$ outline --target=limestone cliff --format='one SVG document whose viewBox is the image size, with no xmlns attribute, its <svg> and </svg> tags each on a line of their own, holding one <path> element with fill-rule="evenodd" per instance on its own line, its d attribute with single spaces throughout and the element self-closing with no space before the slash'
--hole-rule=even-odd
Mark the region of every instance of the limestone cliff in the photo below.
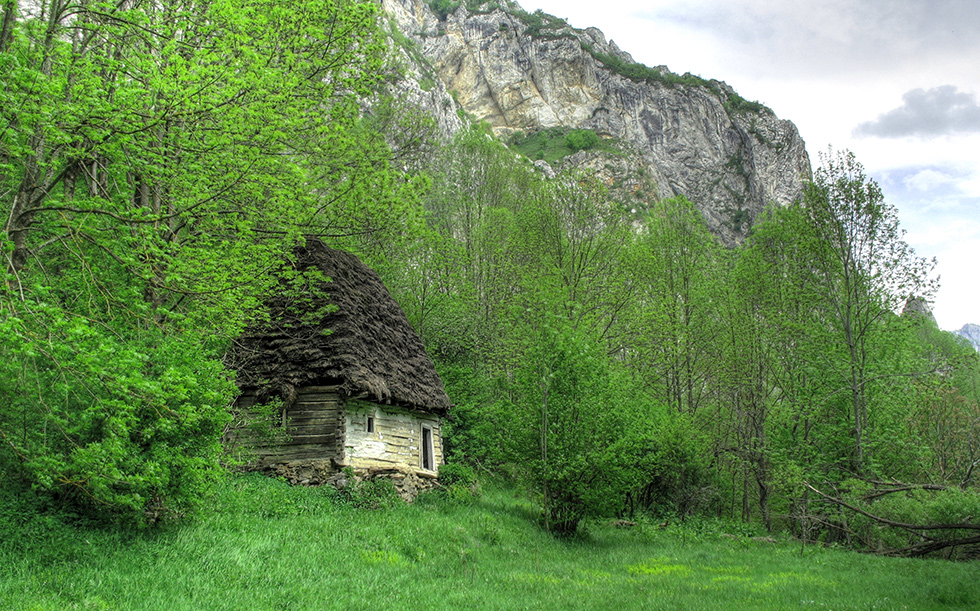
<svg viewBox="0 0 980 611">
<path fill-rule="evenodd" d="M 965 324 L 962 328 L 954 333 L 964 338 L 968 341 L 980 352 L 980 325 L 972 324 Z"/>
<path fill-rule="evenodd" d="M 786 204 L 798 196 L 811 168 L 802 139 L 792 122 L 778 119 L 769 109 L 741 99 L 726 83 L 672 74 L 665 67 L 649 68 L 639 65 L 595 28 L 576 30 L 560 19 L 538 13 L 529 15 L 513 3 L 483 2 L 479 10 L 468 11 L 464 2 L 442 18 L 431 10 L 428 0 L 383 0 L 384 7 L 403 34 L 411 38 L 446 88 L 452 92 L 470 117 L 489 123 L 500 138 L 506 138 L 517 132 L 529 133 L 548 128 L 589 129 L 612 142 L 623 144 L 614 164 L 603 159 L 604 153 L 579 154 L 560 163 L 563 168 L 584 164 L 613 184 L 641 180 L 655 198 L 684 194 L 701 209 L 712 230 L 728 245 L 741 242 L 749 225 L 768 203 Z"/>
</svg>

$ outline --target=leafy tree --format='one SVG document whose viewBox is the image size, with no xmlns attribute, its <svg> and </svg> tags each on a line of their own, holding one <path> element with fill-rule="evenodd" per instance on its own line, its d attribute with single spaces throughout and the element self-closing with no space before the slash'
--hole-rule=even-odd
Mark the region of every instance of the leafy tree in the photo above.
<svg viewBox="0 0 980 611">
<path fill-rule="evenodd" d="M 258 310 L 264 294 L 278 289 L 277 273 L 290 249 L 303 233 L 338 234 L 369 231 L 401 216 L 412 182 L 390 168 L 391 149 L 358 106 L 386 79 L 384 38 L 377 28 L 375 3 L 350 0 L 308 0 L 288 7 L 272 2 L 70 2 L 48 0 L 32 4 L 4 2 L 0 52 L 0 125 L 0 199 L 6 221 L 0 239 L 3 266 L 0 352 L 4 357 L 0 467 L 12 477 L 122 520 L 152 521 L 191 510 L 205 477 L 217 466 L 220 434 L 235 387 L 219 363 L 226 344 Z"/>
<path fill-rule="evenodd" d="M 641 326 L 639 333 L 642 343 L 636 353 L 642 361 L 636 364 L 664 402 L 680 412 L 694 413 L 707 401 L 712 358 L 716 351 L 712 343 L 717 337 L 715 309 L 718 305 L 721 268 L 719 264 L 720 245 L 708 231 L 700 214 L 686 198 L 678 197 L 659 202 L 651 209 L 637 245 L 634 262 L 640 292 L 636 315 Z"/>
<path fill-rule="evenodd" d="M 575 328 L 585 328 L 597 338 L 612 339 L 624 308 L 632 300 L 634 285 L 622 263 L 632 240 L 632 232 L 622 208 L 607 199 L 607 193 L 600 183 L 578 176 L 578 181 L 553 182 L 542 187 L 538 196 L 526 202 L 518 215 L 519 251 L 523 265 L 523 294 L 528 295 L 536 293 L 560 309 Z"/>
<path fill-rule="evenodd" d="M 869 426 L 869 396 L 877 376 L 897 373 L 876 371 L 873 356 L 874 343 L 884 330 L 883 323 L 914 296 L 929 298 L 936 284 L 928 277 L 935 263 L 915 256 L 903 237 L 895 208 L 885 203 L 880 189 L 874 181 L 867 178 L 852 152 L 823 155 L 821 165 L 804 194 L 803 209 L 810 227 L 809 244 L 810 264 L 820 290 L 830 334 L 844 346 L 843 360 L 838 369 L 842 389 L 847 394 L 853 431 L 853 469 L 860 474 L 866 470 L 866 432 Z"/>
<path fill-rule="evenodd" d="M 599 345 L 563 315 L 540 311 L 529 313 L 531 324 L 527 330 L 529 345 L 517 370 L 512 417 L 507 420 L 513 431 L 509 443 L 511 455 L 521 464 L 521 472 L 543 501 L 545 529 L 560 535 L 574 534 L 582 518 L 613 515 L 624 508 L 627 494 L 641 484 L 638 456 L 633 450 L 646 444 L 636 438 L 649 430 L 645 425 L 651 414 L 644 412 L 643 403 L 619 395 L 607 359 Z"/>
</svg>

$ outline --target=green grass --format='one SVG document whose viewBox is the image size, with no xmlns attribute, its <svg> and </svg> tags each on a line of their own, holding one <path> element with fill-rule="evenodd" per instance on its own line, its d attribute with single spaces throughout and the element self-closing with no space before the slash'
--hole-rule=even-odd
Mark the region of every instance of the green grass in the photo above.
<svg viewBox="0 0 980 611">
<path fill-rule="evenodd" d="M 331 491 L 295 488 L 258 476 L 239 476 L 221 485 L 209 502 L 213 511 L 195 522 L 155 532 L 121 532 L 115 529 L 69 528 L 45 519 L 25 522 L 20 533 L 6 533 L 0 545 L 0 609 L 458 609 L 971 609 L 980 606 L 975 563 L 890 559 L 814 547 L 801 548 L 794 542 L 771 543 L 721 536 L 718 525 L 695 522 L 662 530 L 650 524 L 620 530 L 606 524 L 590 524 L 581 537 L 557 541 L 537 527 L 535 507 L 511 490 L 490 490 L 475 502 L 459 503 L 446 498 L 431 498 L 412 505 L 369 511 L 339 504 Z"/>
<path fill-rule="evenodd" d="M 528 134 L 518 133 L 511 137 L 509 145 L 531 160 L 544 160 L 550 164 L 554 164 L 569 155 L 573 154 L 579 150 L 602 150 L 616 153 L 615 143 L 610 140 L 600 138 L 591 130 L 554 127 L 541 130 Z M 591 139 L 582 141 L 587 145 L 583 147 L 575 147 L 576 137 L 580 138 L 591 134 Z"/>
</svg>

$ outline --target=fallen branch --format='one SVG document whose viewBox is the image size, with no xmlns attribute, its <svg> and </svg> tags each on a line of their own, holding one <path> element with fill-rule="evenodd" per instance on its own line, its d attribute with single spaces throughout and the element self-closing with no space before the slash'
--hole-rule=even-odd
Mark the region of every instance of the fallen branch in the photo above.
<svg viewBox="0 0 980 611">
<path fill-rule="evenodd" d="M 872 514 L 854 506 L 849 504 L 841 499 L 830 496 L 815 488 L 809 484 L 804 482 L 805 486 L 825 499 L 838 505 L 854 511 L 879 523 L 911 531 L 926 530 L 953 530 L 957 529 L 974 530 L 980 531 L 980 524 L 964 523 L 938 524 L 917 525 L 898 522 Z"/>
<path fill-rule="evenodd" d="M 926 540 L 920 543 L 903 548 L 878 552 L 884 555 L 895 556 L 914 557 L 921 556 L 947 548 L 980 543 L 980 535 L 974 535 L 949 539 L 944 539 L 925 534 L 930 531 L 955 530 L 980 531 L 980 524 L 974 524 L 969 522 L 937 524 L 911 524 L 892 520 L 876 515 L 850 504 L 842 499 L 831 496 L 804 482 L 806 488 L 826 500 L 870 519 L 879 524 L 905 530 Z M 926 486 L 908 486 L 907 489 L 938 489 Z M 900 490 L 891 489 L 883 494 Z"/>
</svg>

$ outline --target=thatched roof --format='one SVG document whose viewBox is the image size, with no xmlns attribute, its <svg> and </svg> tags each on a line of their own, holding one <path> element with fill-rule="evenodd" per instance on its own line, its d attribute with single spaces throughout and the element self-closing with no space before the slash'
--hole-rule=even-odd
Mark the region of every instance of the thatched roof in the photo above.
<svg viewBox="0 0 980 611">
<path fill-rule="evenodd" d="M 257 389 L 261 395 L 278 395 L 288 400 L 301 386 L 338 384 L 347 396 L 361 396 L 381 403 L 401 405 L 445 415 L 450 404 L 441 381 L 417 334 L 376 273 L 352 254 L 327 247 L 318 238 L 306 239 L 306 246 L 297 248 L 295 267 L 302 271 L 314 266 L 332 282 L 318 282 L 319 295 L 308 301 L 278 297 L 269 304 L 273 322 L 250 330 L 241 338 L 231 360 L 238 373 L 238 384 L 244 389 Z M 336 307 L 336 311 L 320 313 L 311 321 L 308 314 L 321 310 L 326 303 Z"/>
</svg>

